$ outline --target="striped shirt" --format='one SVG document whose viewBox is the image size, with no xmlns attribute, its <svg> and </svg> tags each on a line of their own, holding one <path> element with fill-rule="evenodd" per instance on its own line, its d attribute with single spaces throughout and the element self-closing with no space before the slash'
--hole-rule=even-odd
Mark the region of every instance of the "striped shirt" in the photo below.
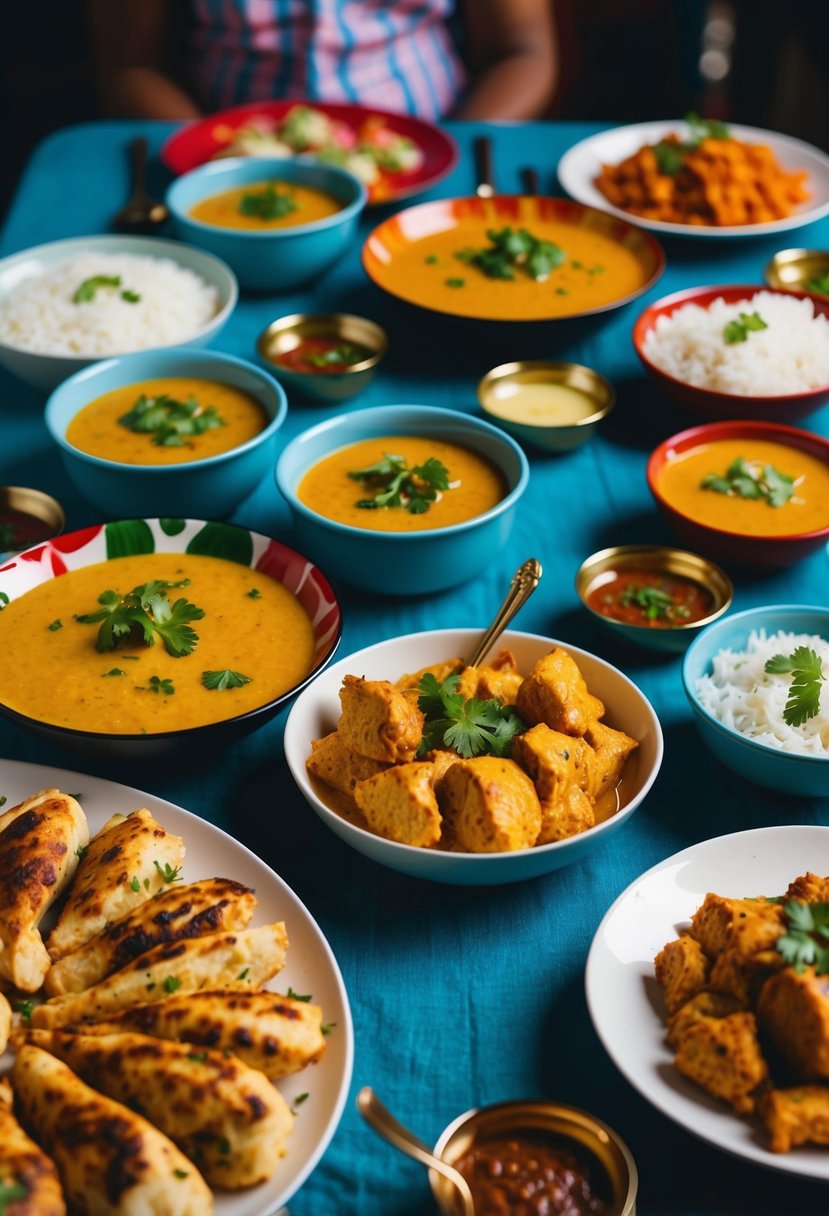
<svg viewBox="0 0 829 1216">
<path fill-rule="evenodd" d="M 453 108 L 465 85 L 466 76 L 454 36 L 455 0 L 189 0 L 190 18 L 185 40 L 189 83 L 204 108 L 211 112 L 249 101 L 300 98 L 359 104 L 435 120 Z"/>
</svg>

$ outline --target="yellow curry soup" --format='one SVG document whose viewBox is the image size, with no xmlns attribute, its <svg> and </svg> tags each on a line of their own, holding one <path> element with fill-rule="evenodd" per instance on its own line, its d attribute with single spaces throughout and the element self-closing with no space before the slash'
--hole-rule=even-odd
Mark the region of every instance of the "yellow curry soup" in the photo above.
<svg viewBox="0 0 829 1216">
<path fill-rule="evenodd" d="M 724 531 L 759 537 L 781 537 L 813 532 L 829 526 L 829 467 L 818 458 L 798 448 L 771 441 L 746 437 L 711 441 L 690 449 L 668 460 L 657 477 L 657 489 L 668 505 L 695 522 Z M 714 476 L 722 479 L 738 458 L 747 461 L 758 475 L 768 466 L 794 481 L 791 496 L 779 506 L 771 506 L 765 497 L 743 497 L 733 492 L 725 493 L 702 487 L 703 481 Z"/>
<path fill-rule="evenodd" d="M 115 559 L 71 572 L 37 586 L 11 602 L 0 615 L 0 652 L 15 655 L 4 676 L 2 699 L 7 708 L 36 720 L 75 729 L 110 734 L 149 734 L 195 727 L 232 718 L 264 706 L 296 685 L 311 670 L 315 638 L 310 618 L 293 594 L 273 579 L 238 563 L 209 556 L 156 553 Z M 188 578 L 188 585 L 165 591 L 171 605 L 181 598 L 202 609 L 204 616 L 191 622 L 199 638 L 192 652 L 177 658 L 169 654 L 159 638 L 149 647 L 132 635 L 105 652 L 96 651 L 97 623 L 81 623 L 75 617 L 96 612 L 102 592 L 113 590 L 121 596 L 155 578 L 175 583 Z M 213 684 L 224 671 L 247 679 L 236 686 L 206 688 L 203 673 L 213 673 Z"/>
<path fill-rule="evenodd" d="M 114 389 L 88 403 L 73 417 L 66 429 L 66 440 L 80 451 L 99 458 L 129 465 L 174 465 L 208 458 L 237 448 L 259 435 L 268 425 L 270 419 L 265 409 L 253 395 L 227 383 L 201 378 L 172 377 L 138 382 Z M 164 436 L 170 432 L 170 418 L 182 414 L 174 406 L 160 417 L 155 431 L 134 429 L 142 424 L 135 416 L 136 406 L 143 397 L 150 405 L 162 397 L 187 407 L 192 402 L 197 402 L 196 421 L 207 413 L 211 424 L 204 429 L 197 425 L 192 434 L 185 431 L 171 444 Z"/>
<path fill-rule="evenodd" d="M 337 450 L 316 463 L 304 474 L 297 488 L 297 498 L 308 508 L 333 521 L 353 527 L 380 532 L 418 532 L 446 527 L 472 519 L 490 510 L 506 497 L 508 489 L 504 475 L 489 460 L 469 449 L 453 443 L 421 436 L 400 436 L 396 435 L 361 441 Z M 432 459 L 440 461 L 447 471 L 449 485 L 420 513 L 413 513 L 404 505 L 370 509 L 357 504 L 374 496 L 378 488 L 375 483 L 353 479 L 349 474 L 369 468 L 389 455 L 404 457 L 408 468 L 413 469 Z"/>
<path fill-rule="evenodd" d="M 344 204 L 331 193 L 308 186 L 275 180 L 263 181 L 250 183 L 203 199 L 190 208 L 190 218 L 210 226 L 253 232 L 265 232 L 302 226 L 328 218 L 343 209 Z M 277 203 L 279 199 L 288 200 L 281 206 Z"/>
</svg>

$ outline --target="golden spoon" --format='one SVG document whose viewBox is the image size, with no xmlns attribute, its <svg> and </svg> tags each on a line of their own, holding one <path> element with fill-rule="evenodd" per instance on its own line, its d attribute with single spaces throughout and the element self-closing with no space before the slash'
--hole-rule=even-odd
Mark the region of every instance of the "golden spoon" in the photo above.
<svg viewBox="0 0 829 1216">
<path fill-rule="evenodd" d="M 542 576 L 542 565 L 537 559 L 531 558 L 524 562 L 518 569 L 512 579 L 509 590 L 491 625 L 482 636 L 468 661 L 467 666 L 477 666 L 492 647 L 497 639 L 507 627 L 535 590 Z"/>
</svg>

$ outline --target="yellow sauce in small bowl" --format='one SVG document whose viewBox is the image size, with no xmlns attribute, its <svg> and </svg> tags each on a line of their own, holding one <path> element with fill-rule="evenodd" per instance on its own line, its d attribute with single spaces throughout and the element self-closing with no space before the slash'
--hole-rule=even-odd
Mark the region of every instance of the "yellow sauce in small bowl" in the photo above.
<svg viewBox="0 0 829 1216">
<path fill-rule="evenodd" d="M 547 426 L 568 426 L 575 425 L 597 413 L 599 408 L 595 399 L 585 392 L 568 384 L 549 381 L 536 381 L 506 380 L 494 385 L 487 402 L 487 412 L 494 416 L 526 425 Z"/>
</svg>

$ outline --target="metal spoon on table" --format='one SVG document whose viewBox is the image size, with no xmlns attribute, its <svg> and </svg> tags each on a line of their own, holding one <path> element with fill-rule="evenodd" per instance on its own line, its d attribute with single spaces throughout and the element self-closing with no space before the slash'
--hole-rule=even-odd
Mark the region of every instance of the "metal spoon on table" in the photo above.
<svg viewBox="0 0 829 1216">
<path fill-rule="evenodd" d="M 132 170 L 132 195 L 126 205 L 115 216 L 113 222 L 115 228 L 120 232 L 130 234 L 151 234 L 168 220 L 169 212 L 165 204 L 148 196 L 146 189 L 146 175 L 148 142 L 145 137 L 137 137 L 130 142 L 129 151 Z"/>
<path fill-rule="evenodd" d="M 477 186 L 475 192 L 478 197 L 486 199 L 491 198 L 495 195 L 494 174 L 492 152 L 492 140 L 487 136 L 480 136 L 475 139 L 473 146 Z"/>
<path fill-rule="evenodd" d="M 474 651 L 467 661 L 467 666 L 477 666 L 492 647 L 497 639 L 504 631 L 535 590 L 542 576 L 542 567 L 538 559 L 532 558 L 524 562 L 517 570 L 511 581 L 510 588 L 492 623 L 480 639 Z"/>
<path fill-rule="evenodd" d="M 455 1168 L 433 1154 L 427 1145 L 401 1124 L 388 1110 L 379 1099 L 371 1087 L 365 1086 L 357 1094 L 357 1106 L 361 1115 L 378 1134 L 400 1151 L 439 1173 L 454 1185 L 461 1203 L 462 1216 L 476 1216 L 470 1189 L 464 1177 Z"/>
</svg>

